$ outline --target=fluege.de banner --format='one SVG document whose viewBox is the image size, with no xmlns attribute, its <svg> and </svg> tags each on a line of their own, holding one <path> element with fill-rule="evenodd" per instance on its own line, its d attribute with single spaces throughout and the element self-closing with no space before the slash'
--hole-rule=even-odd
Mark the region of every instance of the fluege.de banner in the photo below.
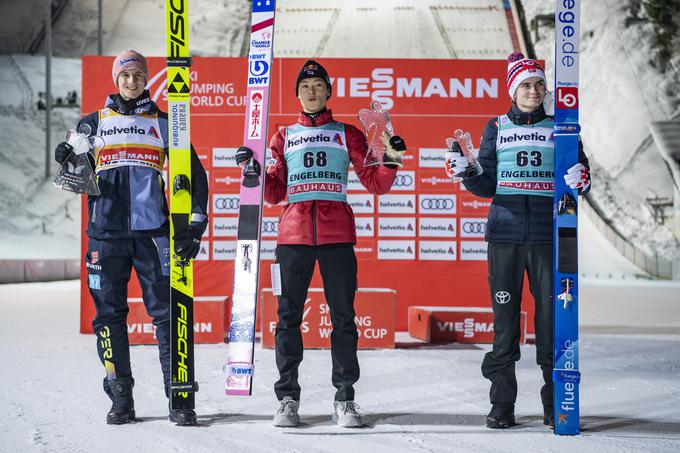
<svg viewBox="0 0 680 453">
<path fill-rule="evenodd" d="M 474 60 L 413 60 L 328 58 L 320 61 L 332 77 L 332 96 L 328 104 L 336 119 L 361 127 L 356 113 L 376 98 L 389 109 L 395 131 L 405 139 L 409 150 L 392 189 L 387 195 L 375 196 L 365 190 L 351 170 L 348 185 L 348 201 L 355 213 L 358 242 L 355 249 L 359 262 L 359 286 L 365 288 L 386 287 L 397 291 L 396 329 L 407 330 L 407 307 L 416 305 L 489 307 L 484 234 L 490 200 L 476 197 L 446 177 L 443 169 L 445 140 L 458 128 L 469 131 L 478 146 L 484 125 L 493 117 L 506 112 L 510 105 L 505 86 L 506 61 Z M 243 134 L 248 66 L 246 58 L 197 58 L 191 68 L 191 140 L 208 174 L 210 186 L 209 222 L 195 266 L 195 298 L 231 297 L 239 199 L 240 171 L 234 160 L 235 150 L 241 145 Z M 305 59 L 274 59 L 272 70 L 269 138 L 278 128 L 295 123 L 300 109 L 299 101 L 295 95 L 296 77 Z M 102 108 L 107 95 L 116 91 L 111 79 L 112 57 L 83 57 L 83 114 Z M 270 287 L 269 265 L 274 259 L 280 206 L 265 205 L 262 229 L 262 262 L 260 287 Z M 164 111 L 167 107 L 165 58 L 149 58 L 150 77 L 148 87 L 152 97 Z M 81 332 L 90 332 L 94 309 L 87 285 L 87 273 L 83 263 L 81 271 Z M 86 237 L 87 207 L 83 204 L 83 255 L 87 249 Z M 141 297 L 139 286 L 133 276 L 128 297 Z M 532 320 L 533 308 L 526 297 L 522 306 Z M 323 287 L 318 271 L 312 281 L 312 287 Z"/>
</svg>

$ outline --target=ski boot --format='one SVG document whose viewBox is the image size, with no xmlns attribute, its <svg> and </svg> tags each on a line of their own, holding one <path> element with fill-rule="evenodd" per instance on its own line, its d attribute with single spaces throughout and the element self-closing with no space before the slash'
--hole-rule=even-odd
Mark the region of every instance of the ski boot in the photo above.
<svg viewBox="0 0 680 453">
<path fill-rule="evenodd" d="M 505 429 L 515 425 L 514 408 L 514 403 L 493 403 L 492 408 L 486 419 L 486 427 L 494 429 Z"/>
<path fill-rule="evenodd" d="M 299 402 L 295 400 L 290 396 L 284 396 L 280 403 L 280 405 L 274 416 L 274 426 L 279 427 L 295 427 L 300 423 L 300 418 L 298 414 Z"/>
<path fill-rule="evenodd" d="M 197 420 L 195 411 L 190 409 L 170 409 L 168 419 L 172 422 L 179 426 L 193 426 L 197 424 Z"/>
<path fill-rule="evenodd" d="M 112 406 L 106 417 L 107 424 L 123 424 L 130 423 L 135 421 L 134 401 L 133 402 L 132 390 L 134 386 L 134 380 L 131 376 L 109 380 L 105 379 L 103 383 L 104 390 L 113 402 Z"/>
<path fill-rule="evenodd" d="M 334 401 L 334 410 L 332 420 L 338 424 L 338 426 L 348 428 L 356 428 L 364 426 L 359 410 L 359 405 L 352 401 Z"/>
</svg>

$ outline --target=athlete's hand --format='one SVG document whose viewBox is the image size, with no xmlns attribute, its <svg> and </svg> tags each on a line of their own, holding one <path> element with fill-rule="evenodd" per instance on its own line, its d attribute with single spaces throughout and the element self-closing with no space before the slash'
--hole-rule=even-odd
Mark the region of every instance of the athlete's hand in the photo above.
<svg viewBox="0 0 680 453">
<path fill-rule="evenodd" d="M 235 155 L 235 159 L 236 163 L 240 166 L 244 164 L 250 160 L 253 156 L 253 151 L 249 148 L 245 146 L 240 146 L 237 150 Z"/>
<path fill-rule="evenodd" d="M 566 174 L 564 176 L 565 183 L 572 189 L 578 189 L 579 194 L 586 191 L 589 187 L 591 182 L 590 172 L 583 164 L 579 162 L 568 169 Z"/>
<path fill-rule="evenodd" d="M 407 148 L 404 141 L 401 137 L 396 135 L 390 136 L 386 130 L 381 135 L 381 140 L 386 147 L 386 151 L 383 157 L 383 163 L 388 166 L 399 167 L 403 166 L 402 158 L 405 153 Z"/>
<path fill-rule="evenodd" d="M 61 165 L 72 152 L 74 148 L 68 143 L 64 141 L 58 144 L 55 149 L 55 154 L 54 156 L 56 161 Z"/>
<path fill-rule="evenodd" d="M 197 256 L 200 250 L 200 246 L 201 238 L 207 225 L 207 222 L 191 222 L 188 228 L 181 232 L 176 234 L 173 236 L 175 253 L 182 259 L 186 261 L 193 259 Z"/>
<path fill-rule="evenodd" d="M 445 169 L 447 176 L 452 177 L 462 174 L 467 169 L 470 164 L 468 158 L 461 153 L 453 151 L 447 151 L 444 156 L 445 158 Z M 455 143 L 454 146 L 459 148 L 457 143 Z"/>
</svg>

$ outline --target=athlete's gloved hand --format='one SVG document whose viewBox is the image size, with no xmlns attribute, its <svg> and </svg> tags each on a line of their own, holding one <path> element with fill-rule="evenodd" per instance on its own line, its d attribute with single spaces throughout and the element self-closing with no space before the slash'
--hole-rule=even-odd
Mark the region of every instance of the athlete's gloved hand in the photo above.
<svg viewBox="0 0 680 453">
<path fill-rule="evenodd" d="M 407 149 L 405 142 L 401 137 L 396 135 L 390 136 L 388 132 L 384 131 L 381 136 L 381 140 L 386 147 L 386 151 L 383 157 L 383 164 L 388 166 L 397 167 L 402 167 L 403 165 L 402 159 Z"/>
<path fill-rule="evenodd" d="M 245 146 L 240 146 L 237 150 L 235 156 L 235 160 L 237 165 L 241 166 L 253 157 L 253 151 L 249 148 Z"/>
<path fill-rule="evenodd" d="M 568 169 L 566 174 L 564 176 L 565 183 L 572 189 L 578 189 L 578 193 L 580 194 L 588 190 L 591 183 L 591 177 L 588 168 L 579 162 Z"/>
<path fill-rule="evenodd" d="M 448 177 L 454 177 L 455 175 L 459 175 L 467 169 L 470 163 L 467 157 L 463 155 L 461 148 L 457 142 L 453 142 L 451 151 L 445 152 L 445 170 Z"/>
<path fill-rule="evenodd" d="M 191 222 L 188 228 L 186 228 L 183 232 L 177 233 L 173 236 L 175 253 L 182 259 L 186 261 L 195 258 L 199 252 L 201 239 L 207 225 L 206 221 L 202 222 Z"/>
<path fill-rule="evenodd" d="M 73 147 L 68 143 L 64 141 L 58 144 L 55 149 L 55 154 L 54 156 L 56 161 L 61 165 L 73 151 Z"/>
</svg>

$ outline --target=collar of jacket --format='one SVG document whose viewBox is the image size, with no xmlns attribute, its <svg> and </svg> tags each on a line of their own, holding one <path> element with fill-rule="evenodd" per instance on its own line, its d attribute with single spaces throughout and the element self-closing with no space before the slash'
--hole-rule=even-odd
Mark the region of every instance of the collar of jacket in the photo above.
<svg viewBox="0 0 680 453">
<path fill-rule="evenodd" d="M 329 109 L 325 109 L 321 111 L 313 114 L 300 112 L 298 119 L 298 124 L 309 127 L 314 127 L 323 125 L 333 121 L 332 111 Z"/>
<path fill-rule="evenodd" d="M 519 109 L 514 102 L 511 108 L 507 115 L 510 119 L 515 125 L 525 125 L 534 124 L 539 122 L 546 118 L 547 116 L 542 105 L 535 111 L 531 112 L 524 112 Z"/>
<path fill-rule="evenodd" d="M 120 114 L 127 115 L 135 115 L 140 114 L 155 113 L 158 109 L 155 103 L 151 100 L 149 90 L 145 90 L 138 98 L 125 101 L 120 94 L 109 95 L 106 101 L 106 107 L 110 108 Z"/>
</svg>

